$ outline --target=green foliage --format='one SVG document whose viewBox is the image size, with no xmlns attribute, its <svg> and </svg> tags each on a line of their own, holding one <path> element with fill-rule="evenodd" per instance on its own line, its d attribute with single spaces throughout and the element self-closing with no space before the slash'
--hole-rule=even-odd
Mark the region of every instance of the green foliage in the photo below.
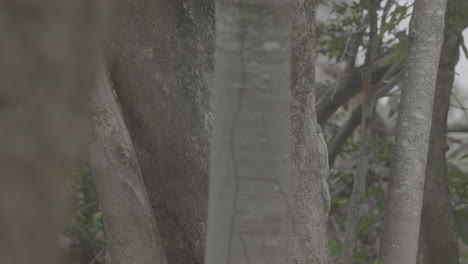
<svg viewBox="0 0 468 264">
<path fill-rule="evenodd" d="M 402 24 L 402 21 L 410 16 L 409 10 L 409 6 L 397 4 L 394 8 L 389 14 L 384 24 L 380 27 L 379 37 L 383 40 L 381 44 L 383 49 L 395 55 L 386 62 L 387 65 L 393 64 L 403 60 L 406 58 L 408 51 L 408 38 L 406 29 L 398 30 L 398 25 Z"/>
<path fill-rule="evenodd" d="M 355 263 L 364 263 L 366 258 L 367 254 L 366 250 L 363 248 L 361 249 L 355 249 L 353 255 L 353 259 Z"/>
<path fill-rule="evenodd" d="M 376 202 L 377 207 L 379 211 L 379 213 L 383 213 L 385 202 L 386 195 L 384 190 L 380 184 L 376 184 L 372 186 L 368 192 L 368 196 L 374 198 Z"/>
<path fill-rule="evenodd" d="M 420 251 L 420 253 L 418 253 L 416 263 L 419 264 L 423 263 L 423 255 Z"/>
<path fill-rule="evenodd" d="M 341 243 L 333 239 L 329 239 L 329 243 L 330 253 L 333 259 L 339 258 L 341 256 L 342 248 Z"/>
<path fill-rule="evenodd" d="M 447 163 L 449 186 L 454 204 L 455 208 L 459 205 L 464 205 L 468 204 L 468 177 L 456 164 L 449 162 Z"/>
<path fill-rule="evenodd" d="M 334 61 L 346 61 L 349 57 L 349 50 L 352 39 L 356 39 L 361 52 L 365 52 L 369 38 L 366 18 L 367 10 L 367 0 L 362 0 L 351 3 L 331 3 L 331 1 L 323 1 L 321 2 L 334 8 L 329 20 L 318 25 L 318 52 Z M 385 203 L 386 189 L 383 176 L 373 171 L 372 166 L 378 162 L 378 168 L 388 168 L 393 153 L 392 140 L 387 138 L 377 138 L 375 147 L 377 148 L 372 157 L 372 164 L 368 177 L 373 179 L 366 189 L 367 201 L 362 201 L 369 204 L 370 211 L 360 219 L 356 232 L 356 239 L 361 242 L 357 244 L 354 254 L 354 263 L 377 263 L 375 250 L 376 230 L 380 225 Z M 378 36 L 380 40 L 379 55 L 388 58 L 384 63 L 388 65 L 395 64 L 402 65 L 408 54 L 408 29 L 402 27 L 402 23 L 406 21 L 411 14 L 412 9 L 411 5 L 395 3 L 388 11 L 385 21 L 379 27 Z M 351 192 L 354 167 L 355 163 L 348 161 L 357 159 L 361 147 L 355 133 L 347 141 L 338 156 L 345 160 L 345 165 L 334 167 L 330 176 L 331 187 L 338 195 L 331 199 L 333 217 L 337 226 L 335 231 L 339 234 L 343 231 L 349 200 L 346 196 Z M 448 179 L 453 205 L 457 231 L 461 239 L 467 244 L 468 238 L 468 175 L 453 163 L 448 163 Z M 451 38 L 460 42 L 462 30 L 468 27 L 468 0 L 451 0 L 447 10 L 446 34 L 458 34 Z M 388 115 L 389 119 L 398 113 L 399 105 L 400 89 L 388 93 L 390 110 Z M 339 258 L 343 247 L 338 240 L 329 240 L 332 255 L 335 263 L 339 263 Z M 335 115 L 328 126 L 335 135 L 338 126 L 342 124 L 347 115 L 341 113 Z M 422 255 L 418 254 L 418 263 L 422 263 Z M 379 21 L 382 21 L 382 8 L 379 12 Z M 468 160 L 468 154 L 463 156 L 460 160 Z M 326 88 L 333 85 L 325 85 Z"/>
<path fill-rule="evenodd" d="M 449 161 L 447 165 L 448 173 L 449 185 L 455 210 L 454 211 L 455 226 L 457 233 L 462 241 L 468 246 L 468 207 L 465 206 L 468 204 L 468 176 L 456 165 L 450 162 Z"/>
<path fill-rule="evenodd" d="M 461 240 L 467 245 L 468 245 L 468 207 L 465 208 L 457 210 L 455 210 L 454 215 L 455 223 L 455 227 L 458 234 Z"/>
<path fill-rule="evenodd" d="M 392 159 L 393 151 L 391 142 L 387 139 L 382 137 L 378 137 L 380 138 L 377 138 L 376 143 L 378 150 L 377 162 L 386 162 L 391 160 Z"/>
<path fill-rule="evenodd" d="M 349 198 L 347 197 L 333 197 L 330 202 L 332 207 L 333 206 L 335 205 L 338 206 L 340 208 L 346 207 L 347 206 L 349 202 Z"/>
<path fill-rule="evenodd" d="M 394 38 L 390 40 L 384 42 L 384 43 L 391 44 L 395 42 L 396 42 L 396 44 L 389 46 L 388 49 L 391 53 L 396 54 L 384 63 L 390 65 L 404 60 L 406 57 L 408 53 L 408 37 L 406 31 L 399 31 L 394 34 Z"/>
<path fill-rule="evenodd" d="M 389 13 L 388 20 L 381 26 L 379 34 L 379 37 L 383 37 L 385 34 L 389 34 L 393 33 L 401 22 L 403 20 L 409 16 L 409 8 L 408 6 L 400 5 L 396 5 L 393 11 Z"/>
<path fill-rule="evenodd" d="M 467 159 L 468 158 L 468 154 L 463 155 L 460 159 L 461 160 Z"/>
<path fill-rule="evenodd" d="M 93 184 L 89 170 L 84 165 L 74 174 L 73 195 L 72 201 L 73 211 L 71 221 L 68 229 L 72 236 L 94 240 L 97 245 L 104 248 L 105 242 L 105 238 L 103 230 L 102 214 L 99 205 L 97 198 L 97 194 Z"/>
<path fill-rule="evenodd" d="M 460 35 L 463 30 L 468 27 L 468 1 L 464 0 L 452 0 L 448 2 L 446 13 L 447 14 L 446 19 L 446 29 L 447 27 L 446 33 Z"/>
<path fill-rule="evenodd" d="M 360 220 L 358 224 L 357 229 L 357 231 L 356 229 L 357 234 L 364 233 L 368 232 L 370 229 L 374 227 L 374 226 L 378 221 L 379 220 L 373 217 L 365 217 L 361 219 Z"/>
<path fill-rule="evenodd" d="M 342 59 L 348 50 L 351 39 L 353 34 L 356 34 L 363 21 L 362 11 L 364 6 L 359 2 L 354 2 L 350 4 L 338 2 L 338 3 L 331 2 L 326 4 L 332 5 L 333 12 L 330 16 L 336 16 L 336 19 L 331 19 L 325 23 L 317 23 L 317 30 L 319 41 L 319 47 L 317 51 L 322 54 L 328 56 L 329 59 L 333 59 L 338 61 Z"/>
<path fill-rule="evenodd" d="M 367 11 L 367 1 L 356 1 L 351 3 L 333 2 L 327 4 L 332 6 L 333 11 L 330 17 L 336 17 L 324 23 L 317 23 L 317 33 L 319 41 L 318 52 L 326 56 L 331 60 L 342 61 L 346 56 L 351 42 L 354 37 L 361 35 L 362 39 L 358 39 L 358 43 L 364 47 L 368 47 L 366 43 L 369 39 L 369 35 L 366 29 L 366 24 L 364 15 Z M 389 12 L 387 18 L 381 26 L 379 30 L 378 37 L 382 39 L 381 47 L 384 52 L 390 52 L 395 55 L 389 59 L 386 63 L 391 64 L 402 60 L 406 57 L 408 49 L 407 33 L 405 29 L 400 31 L 398 28 L 402 21 L 410 16 L 410 6 L 396 4 Z"/>
<path fill-rule="evenodd" d="M 468 253 L 463 254 L 465 255 L 460 256 L 460 264 L 468 264 Z"/>
</svg>

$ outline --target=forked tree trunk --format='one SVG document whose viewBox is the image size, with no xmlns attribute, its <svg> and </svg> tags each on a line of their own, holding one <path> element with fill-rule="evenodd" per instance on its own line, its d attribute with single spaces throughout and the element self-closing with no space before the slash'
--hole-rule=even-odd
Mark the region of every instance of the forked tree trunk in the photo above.
<svg viewBox="0 0 468 264">
<path fill-rule="evenodd" d="M 292 220 L 291 225 L 292 238 L 290 247 L 292 255 L 293 263 L 302 264 L 329 264 L 329 256 L 326 229 L 326 223 L 329 206 L 329 193 L 327 181 L 328 173 L 328 155 L 325 141 L 319 138 L 317 121 L 314 83 L 315 75 L 315 0 L 295 0 L 295 6 L 292 30 L 292 81 L 291 90 L 292 94 L 291 121 L 291 127 L 293 138 L 292 146 L 290 207 Z"/>
<path fill-rule="evenodd" d="M 209 143 L 212 117 L 210 104 L 212 84 L 214 35 L 213 28 L 213 0 L 161 0 L 155 1 L 121 0 L 121 14 L 109 57 L 111 76 L 123 110 L 124 119 L 131 135 L 143 177 L 156 218 L 169 264 L 202 264 L 205 243 L 208 185 Z"/>
<path fill-rule="evenodd" d="M 108 1 L 56 0 L 0 0 L 0 198 L 0 263 L 29 264 L 58 264 L 57 247 L 57 233 L 63 230 L 73 167 L 80 151 L 87 113 L 87 104 L 91 90 L 94 86 L 96 60 L 102 40 L 106 35 L 101 22 L 109 18 L 109 10 Z"/>
<path fill-rule="evenodd" d="M 210 193 L 206 264 L 260 264 L 291 263 L 288 256 L 289 218 L 290 209 L 287 195 L 290 170 L 290 52 L 290 20 L 292 12 L 292 0 L 222 0 L 216 2 L 216 47 L 215 64 L 214 125 L 212 147 L 210 179 Z"/>
<path fill-rule="evenodd" d="M 441 48 L 443 40 L 444 24 L 444 18 L 446 6 L 446 0 L 416 0 L 410 24 L 409 41 L 409 49 L 406 68 L 404 74 L 399 116 L 397 126 L 395 147 L 391 170 L 392 174 L 390 182 L 385 215 L 379 260 L 379 264 L 414 264 L 417 258 L 420 223 L 423 198 L 424 180 L 428 150 L 433 101 Z"/>
<path fill-rule="evenodd" d="M 106 73 L 102 65 L 98 78 L 98 86 L 91 103 L 92 115 L 91 124 L 91 136 L 87 146 L 88 162 L 98 194 L 103 213 L 106 242 L 105 260 L 107 264 L 165 264 L 166 262 L 154 216 L 143 181 L 133 145 L 116 102 Z"/>
</svg>

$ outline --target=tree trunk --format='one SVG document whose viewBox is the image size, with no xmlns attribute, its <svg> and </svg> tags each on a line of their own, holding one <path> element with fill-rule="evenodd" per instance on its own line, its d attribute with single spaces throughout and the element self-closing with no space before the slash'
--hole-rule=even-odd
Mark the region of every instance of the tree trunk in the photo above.
<svg viewBox="0 0 468 264">
<path fill-rule="evenodd" d="M 387 205 L 383 228 L 379 264 L 414 264 L 417 256 L 425 171 L 428 151 L 432 108 L 441 48 L 443 40 L 444 24 L 444 17 L 446 5 L 446 0 L 416 0 L 410 24 L 408 57 L 403 82 L 402 93 L 396 135 L 396 140 L 392 165 L 392 172 L 387 199 Z"/>
<path fill-rule="evenodd" d="M 107 244 L 105 257 L 108 264 L 165 264 L 166 260 L 161 245 L 160 237 L 156 225 L 155 220 L 149 200 L 142 178 L 132 143 L 116 102 L 105 69 L 101 67 L 98 79 L 98 86 L 91 103 L 92 109 L 91 136 L 87 149 L 89 159 L 88 163 L 96 186 L 103 213 Z"/>
<path fill-rule="evenodd" d="M 189 0 L 125 1 L 121 0 L 121 13 L 110 56 L 110 73 L 123 110 L 123 115 L 132 138 L 150 200 L 155 213 L 164 248 L 170 264 L 199 264 L 203 262 L 203 257 L 205 241 L 208 187 L 209 142 L 212 116 L 210 104 L 212 85 L 214 33 L 213 28 L 213 0 Z"/>
<path fill-rule="evenodd" d="M 292 2 L 288 0 L 224 0 L 216 2 L 216 17 L 217 31 L 215 64 L 214 123 L 211 162 L 209 216 L 206 260 L 206 264 L 228 264 L 251 263 L 260 264 L 291 263 L 288 256 L 289 218 L 289 208 L 287 194 L 290 171 L 290 102 L 289 98 L 290 76 L 290 55 L 291 51 L 289 41 Z"/>
<path fill-rule="evenodd" d="M 348 205 L 348 210 L 346 219 L 344 236 L 342 243 L 343 248 L 341 254 L 341 259 L 342 264 L 352 264 L 353 260 L 357 226 L 361 217 L 361 204 L 363 199 L 366 195 L 367 177 L 368 173 L 370 156 L 374 150 L 373 141 L 372 124 L 374 119 L 376 100 L 378 99 L 373 95 L 376 90 L 372 84 L 372 75 L 371 70 L 379 48 L 378 25 L 378 15 L 379 1 L 368 1 L 369 31 L 369 40 L 366 51 L 365 63 L 361 74 L 363 98 L 361 107 L 360 137 L 359 142 L 360 148 L 356 171 L 354 177 L 352 190 Z"/>
<path fill-rule="evenodd" d="M 292 48 L 292 86 L 291 129 L 294 140 L 292 147 L 293 151 L 291 165 L 291 185 L 290 202 L 292 223 L 291 227 L 292 237 L 290 246 L 294 259 L 293 263 L 302 264 L 322 264 L 329 263 L 329 256 L 326 229 L 326 223 L 329 207 L 329 194 L 328 185 L 326 181 L 328 176 L 328 156 L 325 141 L 320 139 L 318 132 L 318 126 L 316 116 L 316 109 L 314 83 L 315 77 L 315 0 L 296 0 L 293 23 Z"/>
<path fill-rule="evenodd" d="M 433 111 L 432 123 L 425 184 L 422 217 L 422 236 L 423 264 L 436 264 L 440 263 L 455 264 L 459 264 L 458 240 L 454 230 L 454 222 L 451 204 L 448 184 L 446 160 L 446 153 L 448 146 L 446 141 L 447 119 L 447 114 L 450 107 L 450 98 L 454 80 L 455 68 L 460 56 L 459 49 L 460 44 L 463 40 L 461 36 L 464 26 L 450 24 L 450 20 L 459 13 L 466 17 L 466 13 L 462 13 L 457 1 L 449 0 L 447 6 L 445 37 L 440 59 Z"/>
<path fill-rule="evenodd" d="M 88 99 L 95 80 L 95 67 L 98 50 L 105 35 L 101 21 L 107 19 L 109 10 L 107 1 L 68 1 L 48 0 L 38 1 L 16 0 L 1 0 L 0 5 L 0 105 L 0 169 L 0 263 L 29 264 L 51 264 L 58 263 L 56 234 L 63 229 L 73 165 L 78 157 L 84 129 L 81 125 L 86 121 Z"/>
</svg>

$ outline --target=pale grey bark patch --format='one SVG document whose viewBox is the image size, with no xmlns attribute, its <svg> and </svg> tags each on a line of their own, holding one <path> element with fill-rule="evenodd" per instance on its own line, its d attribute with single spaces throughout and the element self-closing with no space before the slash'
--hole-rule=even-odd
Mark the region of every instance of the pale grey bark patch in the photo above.
<svg viewBox="0 0 468 264">
<path fill-rule="evenodd" d="M 290 51 L 289 37 L 292 8 L 291 0 L 270 0 L 226 1 L 216 1 L 216 45 L 214 107 L 214 124 L 211 161 L 209 215 L 206 257 L 205 264 L 259 264 L 290 263 L 288 255 L 288 239 L 289 207 L 287 195 L 290 170 L 290 136 L 289 117 Z"/>
<path fill-rule="evenodd" d="M 318 132 L 319 142 L 318 147 L 319 157 L 320 161 L 318 171 L 319 169 L 321 180 L 321 185 L 322 191 L 321 193 L 324 205 L 324 209 L 325 219 L 327 219 L 331 208 L 331 200 L 329 187 L 328 183 L 329 171 L 329 161 L 328 157 L 329 157 L 327 144 L 322 130 L 320 125 L 316 125 L 318 126 Z"/>
<path fill-rule="evenodd" d="M 133 145 L 114 96 L 106 73 L 102 65 L 99 72 L 97 89 L 92 99 L 91 104 L 92 113 L 90 125 L 91 131 L 90 139 L 87 146 L 88 162 L 98 194 L 103 214 L 107 246 L 106 244 L 105 264 L 163 264 L 167 263 L 161 244 L 160 237 L 146 190 L 143 181 Z"/>
<path fill-rule="evenodd" d="M 389 186 L 379 260 L 379 264 L 411 264 L 415 263 L 417 255 L 425 172 L 429 142 L 430 128 L 436 81 L 444 30 L 444 17 L 447 0 L 420 0 L 415 2 L 414 9 L 410 24 L 409 37 L 409 49 L 406 68 L 403 80 L 402 93 L 396 135 L 396 141 L 391 171 L 392 175 Z"/>
</svg>

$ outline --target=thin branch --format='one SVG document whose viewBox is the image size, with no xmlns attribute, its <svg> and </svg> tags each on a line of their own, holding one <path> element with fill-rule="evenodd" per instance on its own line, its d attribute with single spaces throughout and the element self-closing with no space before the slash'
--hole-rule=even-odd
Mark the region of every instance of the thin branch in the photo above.
<svg viewBox="0 0 468 264">
<path fill-rule="evenodd" d="M 460 41 L 460 45 L 464 54 L 467 59 L 468 59 L 468 50 L 465 44 L 464 38 L 463 35 L 461 35 L 462 41 Z"/>
<path fill-rule="evenodd" d="M 359 105 L 352 113 L 350 117 L 343 126 L 339 129 L 337 133 L 333 138 L 328 147 L 329 149 L 329 161 L 330 167 L 334 167 L 333 166 L 338 155 L 347 140 L 352 134 L 358 125 L 362 115 L 362 109 Z"/>
<path fill-rule="evenodd" d="M 351 116 L 344 125 L 343 125 L 329 144 L 329 159 L 330 167 L 332 167 L 337 157 L 343 146 L 354 131 L 358 125 L 362 112 L 361 106 L 360 106 L 354 110 Z M 376 91 L 372 100 L 374 102 L 375 102 L 389 92 L 399 81 L 402 75 L 402 71 L 399 66 L 392 66 L 384 75 L 378 82 Z"/>
<path fill-rule="evenodd" d="M 464 116 L 465 114 L 465 118 L 468 122 L 468 116 L 467 111 L 468 109 L 465 108 L 463 104 L 458 97 L 459 96 L 457 96 L 454 94 L 452 94 L 452 95 L 459 105 L 459 109 L 463 110 Z"/>
<path fill-rule="evenodd" d="M 468 133 L 468 124 L 456 124 L 448 126 L 448 127 L 446 131 L 448 133 Z"/>
</svg>

